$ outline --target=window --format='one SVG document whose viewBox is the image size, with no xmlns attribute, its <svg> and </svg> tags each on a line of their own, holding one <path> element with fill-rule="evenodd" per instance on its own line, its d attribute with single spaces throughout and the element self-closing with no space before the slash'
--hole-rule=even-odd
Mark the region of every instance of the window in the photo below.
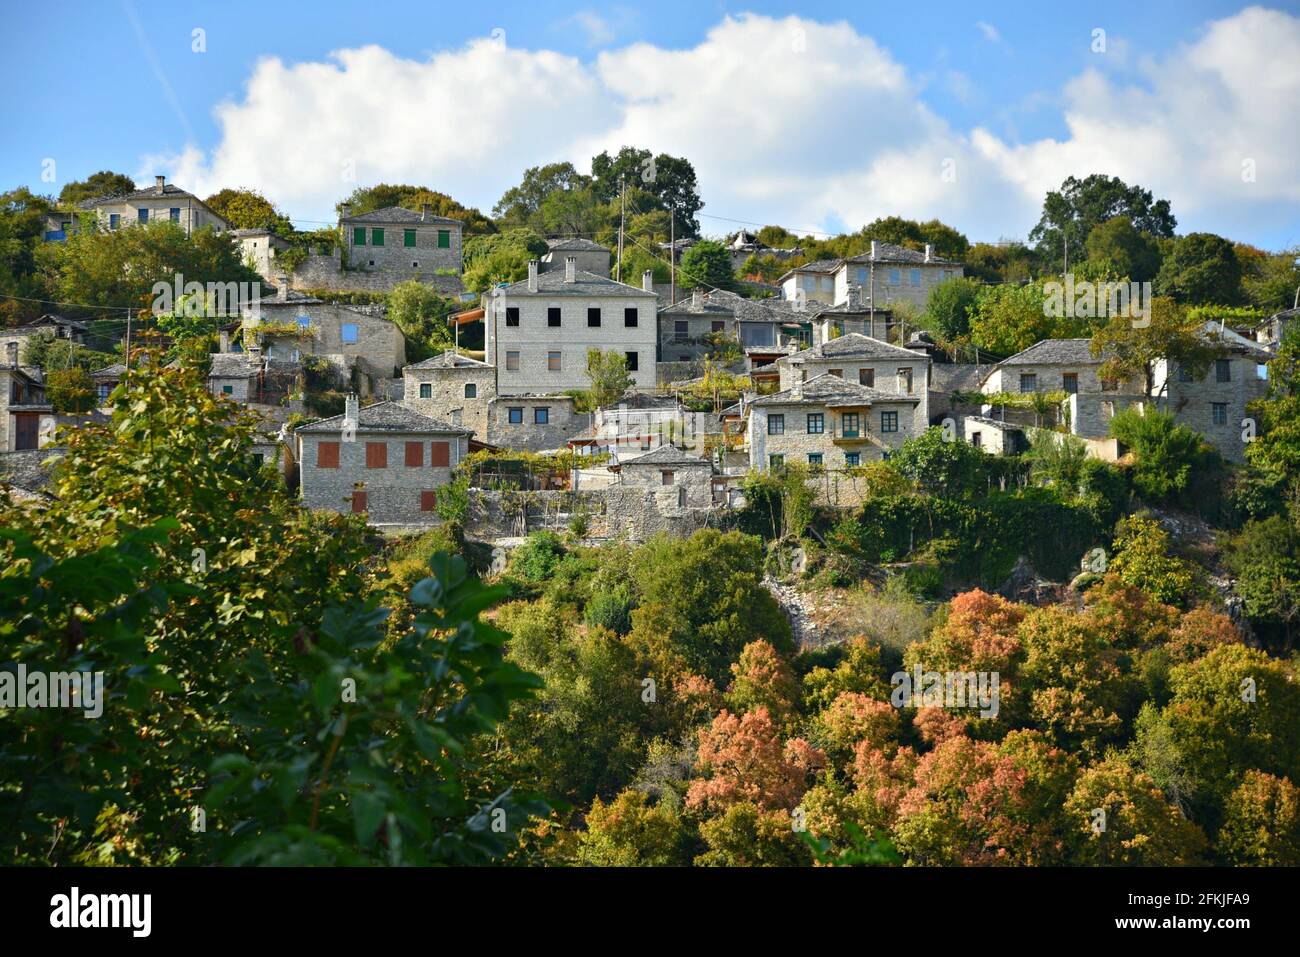
<svg viewBox="0 0 1300 957">
<path fill-rule="evenodd" d="M 725 333 L 725 320 L 713 320 L 711 323 L 711 331 L 714 333 Z"/>
<path fill-rule="evenodd" d="M 1216 382 L 1227 382 L 1231 381 L 1231 365 L 1230 360 L 1224 359 L 1216 359 L 1215 364 Z"/>
<path fill-rule="evenodd" d="M 448 442 L 442 441 L 435 441 L 430 443 L 430 467 L 448 467 L 450 463 L 450 446 Z"/>
<path fill-rule="evenodd" d="M 404 463 L 406 467 L 423 467 L 423 443 L 419 441 L 408 441 L 404 443 L 405 452 Z"/>
<path fill-rule="evenodd" d="M 419 398 L 424 399 L 432 398 L 432 387 L 431 383 L 421 383 L 419 386 Z"/>
<path fill-rule="evenodd" d="M 1107 421 L 1113 417 L 1115 413 L 1114 401 L 1105 400 L 1100 403 L 1100 413 L 1103 421 Z"/>
<path fill-rule="evenodd" d="M 506 307 L 506 327 L 518 327 L 520 320 L 520 312 L 519 307 Z"/>
<path fill-rule="evenodd" d="M 820 467 L 823 463 L 823 454 L 819 452 L 817 453 L 808 453 L 807 460 L 809 465 L 815 467 Z"/>
<path fill-rule="evenodd" d="M 354 323 L 343 323 L 341 326 L 341 342 L 345 344 L 355 344 L 358 340 L 358 326 Z"/>
<path fill-rule="evenodd" d="M 181 211 L 179 207 L 173 207 L 169 209 L 169 218 L 172 223 L 180 223 L 180 213 Z"/>
<path fill-rule="evenodd" d="M 539 407 L 534 409 L 534 424 L 549 424 L 549 407 Z"/>
<path fill-rule="evenodd" d="M 918 288 L 921 284 L 921 269 L 909 269 L 909 280 L 911 285 Z"/>
<path fill-rule="evenodd" d="M 1268 378 L 1267 363 L 1256 363 L 1256 376 L 1258 380 L 1267 381 Z"/>
<path fill-rule="evenodd" d="M 860 434 L 860 419 L 858 413 L 843 413 L 841 416 L 841 428 L 842 436 L 846 438 L 857 438 Z"/>
<path fill-rule="evenodd" d="M 364 513 L 368 511 L 368 494 L 364 491 L 357 490 L 352 493 L 352 513 Z"/>
<path fill-rule="evenodd" d="M 784 414 L 775 414 L 767 416 L 767 434 L 772 435 L 779 435 L 784 434 Z"/>
<path fill-rule="evenodd" d="M 120 225 L 120 215 L 114 213 L 109 216 L 111 230 L 117 230 Z"/>
<path fill-rule="evenodd" d="M 898 432 L 898 413 L 895 411 L 883 411 L 881 414 L 881 429 L 882 433 L 894 433 Z"/>
<path fill-rule="evenodd" d="M 384 228 L 371 228 L 371 245 L 375 247 L 382 247 L 385 243 Z"/>
<path fill-rule="evenodd" d="M 322 441 L 317 444 L 317 455 L 316 468 L 339 468 L 339 455 L 340 443 L 333 441 Z"/>
<path fill-rule="evenodd" d="M 253 463 L 256 468 L 260 468 L 264 465 L 265 457 L 263 453 L 252 453 L 252 459 Z"/>
<path fill-rule="evenodd" d="M 845 463 L 846 467 L 858 467 L 860 463 L 860 453 L 856 452 L 845 452 Z"/>
<path fill-rule="evenodd" d="M 972 446 L 976 448 L 982 448 L 982 434 L 979 432 L 973 432 L 970 437 Z"/>
<path fill-rule="evenodd" d="M 598 307 L 589 307 L 587 310 L 587 327 L 599 327 L 601 324 L 601 309 Z"/>
<path fill-rule="evenodd" d="M 403 229 L 403 245 L 407 248 L 413 248 L 417 246 L 416 237 L 416 229 Z"/>
<path fill-rule="evenodd" d="M 1225 425 L 1227 421 L 1227 403 L 1212 403 L 1212 420 L 1214 425 Z"/>
<path fill-rule="evenodd" d="M 509 424 L 522 424 L 523 418 L 523 408 L 519 407 L 520 408 L 508 408 L 508 420 Z"/>
<path fill-rule="evenodd" d="M 468 399 L 475 399 L 477 396 L 477 384 L 472 382 L 464 384 L 464 397 Z"/>
<path fill-rule="evenodd" d="M 310 328 L 312 320 L 309 316 L 299 316 L 297 319 L 297 326 L 300 331 L 304 331 Z"/>
<path fill-rule="evenodd" d="M 626 369 L 630 372 L 634 372 L 639 371 L 639 356 L 637 351 L 629 351 L 625 353 L 626 365 Z"/>
<path fill-rule="evenodd" d="M 366 231 L 364 227 L 358 227 L 353 227 L 353 245 L 358 246 L 366 246 Z"/>
<path fill-rule="evenodd" d="M 1063 373 L 1063 388 L 1066 393 L 1073 394 L 1078 394 L 1078 373 Z"/>
<path fill-rule="evenodd" d="M 144 224 L 148 222 L 149 218 L 149 210 L 146 208 L 137 209 L 137 214 L 139 223 Z"/>
<path fill-rule="evenodd" d="M 431 490 L 422 490 L 420 493 L 420 510 L 423 512 L 433 512 L 436 508 L 436 492 Z"/>
<path fill-rule="evenodd" d="M 671 470 L 661 470 L 661 485 L 670 486 L 674 484 L 675 473 Z"/>
<path fill-rule="evenodd" d="M 684 320 L 679 320 L 674 322 L 674 341 L 683 342 L 689 338 L 689 322 Z"/>
<path fill-rule="evenodd" d="M 913 370 L 910 368 L 903 368 L 898 370 L 897 376 L 898 380 L 899 391 L 904 394 L 912 394 L 913 390 Z"/>
<path fill-rule="evenodd" d="M 518 371 L 520 367 L 520 353 L 517 351 L 506 351 L 506 371 Z"/>
<path fill-rule="evenodd" d="M 438 230 L 437 247 L 446 249 L 450 247 L 450 230 Z"/>
<path fill-rule="evenodd" d="M 1178 381 L 1181 382 L 1188 383 L 1193 381 L 1192 373 L 1190 368 L 1186 366 L 1180 366 L 1178 373 Z"/>
<path fill-rule="evenodd" d="M 562 371 L 561 356 L 561 352 L 557 351 L 549 351 L 547 355 L 548 371 L 557 372 Z"/>
<path fill-rule="evenodd" d="M 639 323 L 638 309 L 635 307 L 626 307 L 624 310 L 624 317 L 625 327 L 637 327 Z"/>
<path fill-rule="evenodd" d="M 1030 373 L 1026 374 L 1021 374 L 1019 378 L 1019 391 L 1022 393 L 1028 393 L 1035 392 L 1037 388 L 1037 379 L 1036 374 Z"/>
<path fill-rule="evenodd" d="M 868 270 L 864 267 L 859 267 L 856 272 L 857 282 L 860 285 L 865 285 L 868 281 Z"/>
<path fill-rule="evenodd" d="M 233 395 L 233 385 L 224 385 L 220 388 L 223 395 Z"/>
<path fill-rule="evenodd" d="M 824 434 L 824 413 L 809 413 L 807 416 L 807 434 Z"/>
<path fill-rule="evenodd" d="M 101 404 L 106 403 L 112 390 L 112 386 L 106 383 L 102 383 L 97 385 L 96 389 L 97 393 L 97 399 Z"/>
<path fill-rule="evenodd" d="M 843 369 L 829 369 L 828 372 L 832 375 L 838 377 L 843 378 Z"/>
<path fill-rule="evenodd" d="M 561 309 L 558 307 L 549 307 L 547 312 L 548 318 L 548 327 L 561 327 Z"/>
<path fill-rule="evenodd" d="M 386 468 L 387 464 L 387 446 L 386 442 L 365 442 L 366 468 Z"/>
<path fill-rule="evenodd" d="M 888 281 L 890 285 L 901 285 L 901 270 L 896 268 L 889 269 L 889 277 Z"/>
<path fill-rule="evenodd" d="M 859 384 L 868 387 L 874 387 L 874 369 L 870 368 L 859 369 Z"/>
<path fill-rule="evenodd" d="M 779 469 L 783 467 L 784 463 L 784 455 L 780 454 L 771 454 L 769 457 L 769 467 L 772 469 Z"/>
</svg>

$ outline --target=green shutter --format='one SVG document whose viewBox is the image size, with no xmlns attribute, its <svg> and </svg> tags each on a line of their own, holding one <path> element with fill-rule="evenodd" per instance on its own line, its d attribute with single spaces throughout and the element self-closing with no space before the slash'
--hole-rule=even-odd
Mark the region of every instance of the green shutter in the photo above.
<svg viewBox="0 0 1300 957">
<path fill-rule="evenodd" d="M 353 244 L 356 246 L 362 246 L 366 245 L 366 231 L 364 227 L 354 227 L 353 232 Z"/>
<path fill-rule="evenodd" d="M 404 229 L 404 246 L 410 248 L 416 246 L 416 229 Z"/>
<path fill-rule="evenodd" d="M 372 228 L 371 233 L 371 246 L 380 247 L 384 246 L 384 230 L 381 228 Z"/>
<path fill-rule="evenodd" d="M 450 248 L 450 230 L 438 230 L 438 248 Z"/>
</svg>

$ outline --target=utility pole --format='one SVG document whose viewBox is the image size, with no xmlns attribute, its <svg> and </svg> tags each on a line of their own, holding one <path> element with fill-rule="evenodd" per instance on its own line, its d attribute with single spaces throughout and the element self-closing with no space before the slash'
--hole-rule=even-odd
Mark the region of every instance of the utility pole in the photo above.
<svg viewBox="0 0 1300 957">
<path fill-rule="evenodd" d="M 620 175 L 620 222 L 618 242 L 617 267 L 617 277 L 618 281 L 622 282 L 622 265 L 624 246 L 625 201 L 625 179 L 624 175 Z"/>
<path fill-rule="evenodd" d="M 676 303 L 675 288 L 675 270 L 676 258 L 675 235 L 675 209 L 670 205 L 669 211 L 670 213 L 670 294 L 669 305 Z"/>
<path fill-rule="evenodd" d="M 129 374 L 130 368 L 130 343 L 131 321 L 131 311 L 129 307 L 126 310 L 126 330 L 124 352 L 126 370 Z"/>
</svg>

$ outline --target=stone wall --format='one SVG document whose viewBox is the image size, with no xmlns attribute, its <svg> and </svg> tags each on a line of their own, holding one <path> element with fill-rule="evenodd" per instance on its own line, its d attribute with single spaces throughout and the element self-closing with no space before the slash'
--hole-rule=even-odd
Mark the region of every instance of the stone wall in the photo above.
<svg viewBox="0 0 1300 957">
<path fill-rule="evenodd" d="M 404 270 L 365 266 L 366 258 L 359 267 L 355 262 L 347 269 L 342 268 L 338 252 L 330 255 L 316 253 L 308 255 L 287 279 L 291 288 L 298 290 L 364 291 L 386 293 L 399 283 L 416 278 L 444 296 L 457 296 L 464 290 L 459 275 L 440 275 L 410 268 Z M 286 278 L 283 273 L 273 278 L 277 284 Z"/>
<path fill-rule="evenodd" d="M 507 395 L 491 399 L 487 404 L 487 427 L 486 436 L 478 438 L 491 444 L 513 449 L 540 451 L 564 448 L 570 438 L 589 427 L 591 415 L 575 413 L 573 397 L 567 396 L 547 396 Z M 510 424 L 508 411 L 513 408 L 522 410 L 522 422 Z M 535 422 L 537 409 L 548 409 L 548 423 Z"/>
<path fill-rule="evenodd" d="M 470 493 L 470 506 L 465 528 L 468 537 L 483 540 L 516 538 L 541 529 L 566 530 L 575 513 L 582 515 L 586 522 L 585 539 L 643 541 L 660 532 L 678 536 L 686 536 L 707 525 L 720 511 L 710 507 L 681 507 L 676 487 L 658 489 L 621 485 L 599 490 L 515 492 L 473 489 Z"/>
</svg>

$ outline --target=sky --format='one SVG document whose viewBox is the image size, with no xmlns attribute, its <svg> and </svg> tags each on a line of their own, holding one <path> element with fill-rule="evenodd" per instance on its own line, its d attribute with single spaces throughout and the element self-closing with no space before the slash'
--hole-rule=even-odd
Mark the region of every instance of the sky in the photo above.
<svg viewBox="0 0 1300 957">
<path fill-rule="evenodd" d="M 747 3 L 665 0 L 641 4 L 384 2 L 67 2 L 0 2 L 0 190 L 22 185 L 48 194 L 101 168 L 127 173 L 143 185 L 159 174 L 202 197 L 226 186 L 256 188 L 305 229 L 334 220 L 334 204 L 359 185 L 395 181 L 425 185 L 487 212 L 528 167 L 569 159 L 584 172 L 597 152 L 630 144 L 691 159 L 700 180 L 703 232 L 720 236 L 747 224 L 779 224 L 801 234 L 855 230 L 881 215 L 944 220 L 975 241 L 1023 240 L 1038 219 L 1044 194 L 1070 175 L 1111 174 L 1171 200 L 1180 232 L 1211 231 L 1272 250 L 1300 246 L 1300 0 L 1261 7 L 1206 0 L 1088 3 Z"/>
</svg>

